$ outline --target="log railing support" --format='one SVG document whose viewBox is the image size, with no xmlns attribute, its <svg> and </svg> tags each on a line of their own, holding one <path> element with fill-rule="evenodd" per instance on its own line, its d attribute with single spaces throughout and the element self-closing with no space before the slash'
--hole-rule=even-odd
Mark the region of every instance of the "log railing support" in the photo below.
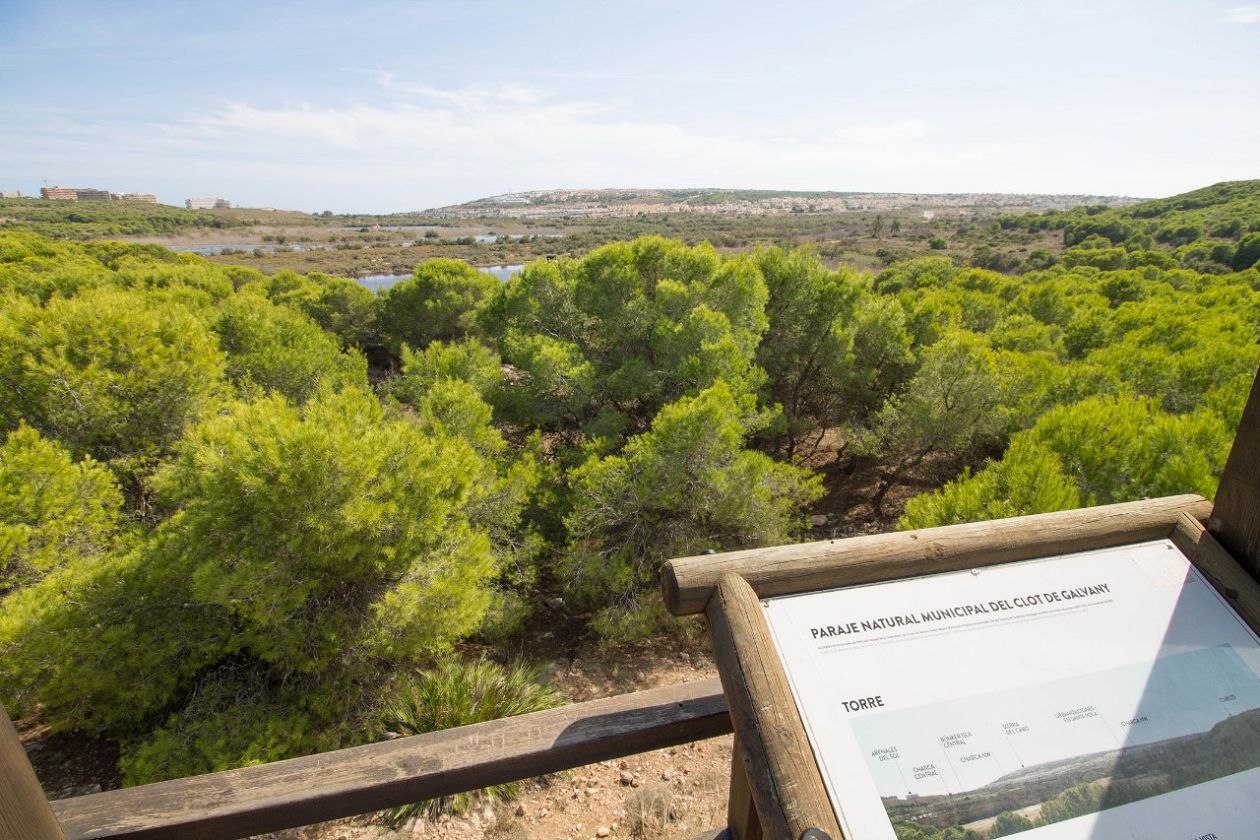
<svg viewBox="0 0 1260 840">
<path fill-rule="evenodd" d="M 760 820 L 751 793 L 741 754 L 741 747 L 736 737 L 732 746 L 732 763 L 728 804 L 728 814 L 727 823 L 732 840 L 762 840 L 763 836 Z"/>
<path fill-rule="evenodd" d="M 1253 385 L 1219 485 L 1209 527 L 1216 538 L 1253 579 L 1260 580 L 1260 375 Z"/>
<path fill-rule="evenodd" d="M 4 709 L 0 705 L 0 836 L 6 840 L 64 840 L 64 836 L 26 754 L 16 730 Z"/>
<path fill-rule="evenodd" d="M 762 605 L 750 585 L 737 574 L 722 575 L 706 611 L 715 654 L 736 737 L 735 761 L 741 764 L 762 832 L 770 838 L 799 838 L 808 829 L 823 829 L 835 840 L 844 840 L 766 621 Z M 736 802 L 738 811 L 747 811 Z"/>
</svg>

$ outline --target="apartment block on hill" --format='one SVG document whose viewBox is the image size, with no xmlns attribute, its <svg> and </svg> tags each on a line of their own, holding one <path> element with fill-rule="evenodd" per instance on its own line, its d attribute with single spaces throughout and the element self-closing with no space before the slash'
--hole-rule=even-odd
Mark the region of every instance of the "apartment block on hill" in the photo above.
<svg viewBox="0 0 1260 840">
<path fill-rule="evenodd" d="M 187 209 L 197 210 L 208 209 L 230 209 L 232 205 L 228 200 L 221 198 L 199 197 L 187 198 L 185 204 Z"/>
</svg>

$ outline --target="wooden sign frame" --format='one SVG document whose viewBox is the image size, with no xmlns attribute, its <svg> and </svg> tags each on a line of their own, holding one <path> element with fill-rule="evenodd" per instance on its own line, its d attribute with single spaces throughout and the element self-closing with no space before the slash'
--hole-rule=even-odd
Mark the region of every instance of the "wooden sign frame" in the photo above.
<svg viewBox="0 0 1260 840">
<path fill-rule="evenodd" d="M 661 583 L 666 605 L 674 615 L 705 614 L 716 661 L 736 735 L 727 822 L 734 840 L 800 838 L 813 829 L 844 840 L 761 603 L 761 598 L 870 584 L 1169 538 L 1255 632 L 1260 635 L 1260 436 L 1260 380 L 1256 379 L 1221 482 L 1215 506 L 1198 495 L 1186 495 L 954 526 L 675 559 L 663 566 Z M 1232 550 L 1233 555 L 1208 531 L 1211 527 Z"/>
<path fill-rule="evenodd" d="M 822 830 L 835 840 L 843 837 L 761 603 L 762 596 L 796 594 L 921 576 L 915 572 L 927 564 L 932 574 L 1169 538 L 1256 633 L 1260 635 L 1260 586 L 1203 526 L 1211 505 L 1196 495 L 1177 497 L 986 523 L 991 527 L 960 536 L 953 527 L 886 536 L 883 540 L 828 541 L 826 557 L 816 562 L 809 574 L 801 574 L 799 555 L 776 575 L 763 569 L 754 577 L 761 590 L 737 569 L 755 556 L 709 555 L 672 561 L 665 574 L 666 592 L 694 592 L 701 577 L 716 578 L 704 609 L 736 737 L 728 820 L 735 840 L 800 837 L 809 829 Z M 989 539 L 1014 527 L 1018 534 L 994 543 Z M 993 549 L 980 564 L 974 554 L 987 544 Z M 1060 540 L 1046 540 L 1047 531 L 1060 531 Z M 675 611 L 687 602 L 680 600 L 668 602 Z M 794 585 L 798 580 L 811 581 L 806 587 Z"/>
</svg>

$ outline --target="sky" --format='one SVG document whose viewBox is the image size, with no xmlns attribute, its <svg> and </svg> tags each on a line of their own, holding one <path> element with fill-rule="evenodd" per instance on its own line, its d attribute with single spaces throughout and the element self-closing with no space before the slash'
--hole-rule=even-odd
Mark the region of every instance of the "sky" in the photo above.
<svg viewBox="0 0 1260 840">
<path fill-rule="evenodd" d="M 35 194 L 47 184 L 155 193 L 164 203 L 181 204 L 188 196 L 221 196 L 241 205 L 342 213 L 416 210 L 533 188 L 708 187 L 899 192 L 1025 192 L 1164 196 L 1222 181 L 1260 176 L 1260 6 L 1210 0 L 862 0 L 822 2 L 477 2 L 180 2 L 77 2 L 0 0 L 0 189 Z"/>
</svg>

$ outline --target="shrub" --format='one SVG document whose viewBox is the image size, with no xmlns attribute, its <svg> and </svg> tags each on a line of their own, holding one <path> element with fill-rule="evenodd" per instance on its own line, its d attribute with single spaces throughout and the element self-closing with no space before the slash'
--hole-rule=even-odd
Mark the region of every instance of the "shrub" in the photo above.
<svg viewBox="0 0 1260 840">
<path fill-rule="evenodd" d="M 52 571 L 41 581 L 13 592 L 4 600 L 0 618 L 0 700 L 14 715 L 29 714 L 38 710 L 54 729 L 135 731 L 146 717 L 173 703 L 198 672 L 230 650 L 230 626 L 218 606 L 193 601 L 188 585 L 191 569 L 175 557 L 138 549 L 104 554 L 90 562 L 73 563 Z"/>
<path fill-rule="evenodd" d="M 990 832 L 990 838 L 1002 837 L 1032 829 L 1034 825 L 1029 819 L 1017 813 L 1006 811 L 998 815 Z"/>
<path fill-rule="evenodd" d="M 418 671 L 399 686 L 392 700 L 383 712 L 382 725 L 393 733 L 404 736 L 420 734 L 553 708 L 563 704 L 563 698 L 556 690 L 543 683 L 543 666 L 514 664 L 505 667 L 483 658 L 469 663 L 451 662 L 430 670 Z M 464 812 L 480 800 L 512 798 L 519 788 L 519 783 L 510 783 L 405 806 L 391 811 L 391 822 L 398 825 L 419 814 L 434 816 L 442 812 Z"/>
<path fill-rule="evenodd" d="M 1080 494 L 1073 480 L 1066 475 L 1056 455 L 1030 438 L 1017 436 L 1002 459 L 973 475 L 968 471 L 936 490 L 919 495 L 907 502 L 904 514 L 898 522 L 898 529 L 913 529 L 955 524 L 1077 508 L 1081 502 Z"/>
<path fill-rule="evenodd" d="M 363 722 L 394 668 L 441 655 L 482 624 L 499 564 L 485 522 L 507 509 L 495 470 L 460 438 L 427 431 L 401 416 L 388 416 L 372 394 L 347 388 L 340 393 L 322 392 L 300 408 L 276 395 L 237 405 L 191 429 L 172 460 L 155 479 L 161 501 L 175 511 L 140 549 L 59 570 L 6 598 L 0 617 L 0 691 L 26 708 L 40 704 L 52 725 L 150 733 L 126 742 L 124 766 L 129 782 L 146 782 L 340 746 L 371 729 Z"/>
<path fill-rule="evenodd" d="M 1180 416 L 1161 411 L 1152 399 L 1124 398 L 1093 398 L 1047 411 L 1031 429 L 1017 434 L 1003 457 L 974 475 L 966 473 L 939 489 L 910 500 L 898 528 L 919 528 L 1192 492 L 1211 498 L 1230 446 L 1230 433 L 1220 416 L 1208 408 Z"/>
<path fill-rule="evenodd" d="M 64 448 L 40 437 L 36 430 L 23 426 L 9 434 L 0 449 L 0 596 L 14 586 L 33 583 L 60 566 L 98 556 L 112 548 L 123 499 L 111 472 L 89 458 L 75 463 Z"/>
<path fill-rule="evenodd" d="M 396 354 L 404 343 L 421 349 L 433 340 L 451 341 L 464 337 L 474 328 L 473 313 L 478 304 L 497 289 L 500 283 L 496 278 L 460 260 L 440 258 L 428 260 L 417 266 L 412 278 L 396 283 L 382 294 L 380 323 L 388 346 Z"/>
<path fill-rule="evenodd" d="M 476 629 L 487 605 L 486 581 L 497 571 L 487 536 L 469 523 L 466 506 L 486 490 L 478 484 L 493 480 L 487 464 L 458 438 L 427 434 L 403 418 L 387 418 L 375 397 L 349 388 L 338 394 L 324 392 L 301 409 L 276 396 L 238 406 L 194 429 L 157 482 L 164 499 L 180 509 L 163 527 L 181 557 L 195 566 L 191 587 L 199 599 L 222 605 L 233 615 L 241 641 L 257 655 L 287 671 L 318 672 L 348 649 L 395 659 L 431 654 Z"/>
<path fill-rule="evenodd" d="M 580 260 L 534 261 L 487 300 L 478 313 L 478 324 L 497 344 L 505 360 L 520 371 L 512 419 L 531 425 L 576 431 L 598 421 L 601 432 L 620 427 L 629 433 L 644 431 L 660 408 L 684 395 L 693 395 L 721 379 L 737 392 L 754 392 L 766 378 L 752 357 L 766 327 L 767 287 L 753 259 L 745 256 L 723 259 L 709 244 L 693 247 L 652 236 L 597 248 Z"/>
<path fill-rule="evenodd" d="M 1012 358 L 993 351 L 983 337 L 961 329 L 949 333 L 925 350 L 922 365 L 907 385 L 887 401 L 881 410 L 868 419 L 869 430 L 854 441 L 859 451 L 887 458 L 895 467 L 889 482 L 896 480 L 905 471 L 918 466 L 928 455 L 937 454 L 957 464 L 1002 442 L 1019 422 L 1017 406 L 1023 393 L 1030 387 L 1030 371 L 1012 363 Z"/>
<path fill-rule="evenodd" d="M 848 271 L 827 271 L 815 256 L 803 251 L 788 253 L 776 248 L 757 251 L 754 258 L 769 291 L 767 310 L 769 326 L 757 351 L 757 361 L 767 373 L 767 402 L 781 404 L 786 419 L 786 450 L 789 455 L 809 436 L 835 425 L 846 408 L 861 401 L 852 398 L 862 376 L 854 362 L 855 307 L 862 291 L 857 276 Z"/>
<path fill-rule="evenodd" d="M 1065 790 L 1057 796 L 1043 804 L 1039 816 L 1039 825 L 1046 825 L 1097 812 L 1103 808 L 1108 785 L 1094 782 L 1079 784 Z"/>
<path fill-rule="evenodd" d="M 1232 260 L 1232 267 L 1239 272 L 1260 263 L 1260 232 L 1249 234 L 1241 239 L 1234 252 Z"/>
<path fill-rule="evenodd" d="M 23 420 L 44 435 L 62 442 L 77 456 L 87 455 L 112 464 L 125 473 L 140 474 L 168 451 L 185 429 L 223 397 L 224 357 L 202 319 L 189 308 L 152 293 L 96 287 L 69 299 L 54 298 L 43 308 L 22 299 L 7 299 L 0 308 L 0 380 L 9 396 L 0 402 L 0 430 L 12 430 Z"/>
<path fill-rule="evenodd" d="M 213 325 L 227 358 L 226 373 L 241 392 L 247 394 L 275 390 L 295 403 L 304 403 L 323 385 L 339 388 L 347 386 L 367 387 L 367 368 L 365 359 L 357 351 L 343 352 L 336 338 L 298 311 L 275 305 L 263 298 L 248 294 L 238 294 L 220 304 Z"/>
<path fill-rule="evenodd" d="M 697 553 L 708 548 L 733 548 L 784 543 L 804 525 L 802 510 L 822 494 L 821 481 L 806 471 L 743 448 L 743 441 L 758 419 L 751 414 L 751 397 L 737 401 L 725 384 L 721 382 L 693 397 L 686 397 L 662 409 L 649 432 L 631 439 L 621 454 L 590 460 L 570 474 L 575 506 L 565 521 L 570 538 L 563 566 L 573 592 L 581 600 L 593 606 L 638 612 L 640 594 L 653 588 L 659 563 L 670 557 Z M 611 627 L 619 623 L 609 615 L 599 620 Z"/>
<path fill-rule="evenodd" d="M 270 299 L 275 303 L 295 308 L 312 319 L 322 328 L 338 336 L 344 345 L 364 349 L 378 345 L 381 340 L 378 323 L 379 303 L 375 294 L 360 283 L 347 279 L 314 272 L 304 276 L 289 271 L 281 271 L 269 278 L 263 277 L 258 278 Z"/>
<path fill-rule="evenodd" d="M 480 395 L 489 401 L 496 396 L 504 381 L 501 361 L 494 351 L 474 339 L 451 343 L 436 341 L 417 351 L 405 345 L 401 349 L 402 361 L 401 374 L 390 381 L 390 388 L 398 399 L 415 407 L 421 403 L 426 393 L 438 383 L 447 380 L 466 382 Z"/>
</svg>

